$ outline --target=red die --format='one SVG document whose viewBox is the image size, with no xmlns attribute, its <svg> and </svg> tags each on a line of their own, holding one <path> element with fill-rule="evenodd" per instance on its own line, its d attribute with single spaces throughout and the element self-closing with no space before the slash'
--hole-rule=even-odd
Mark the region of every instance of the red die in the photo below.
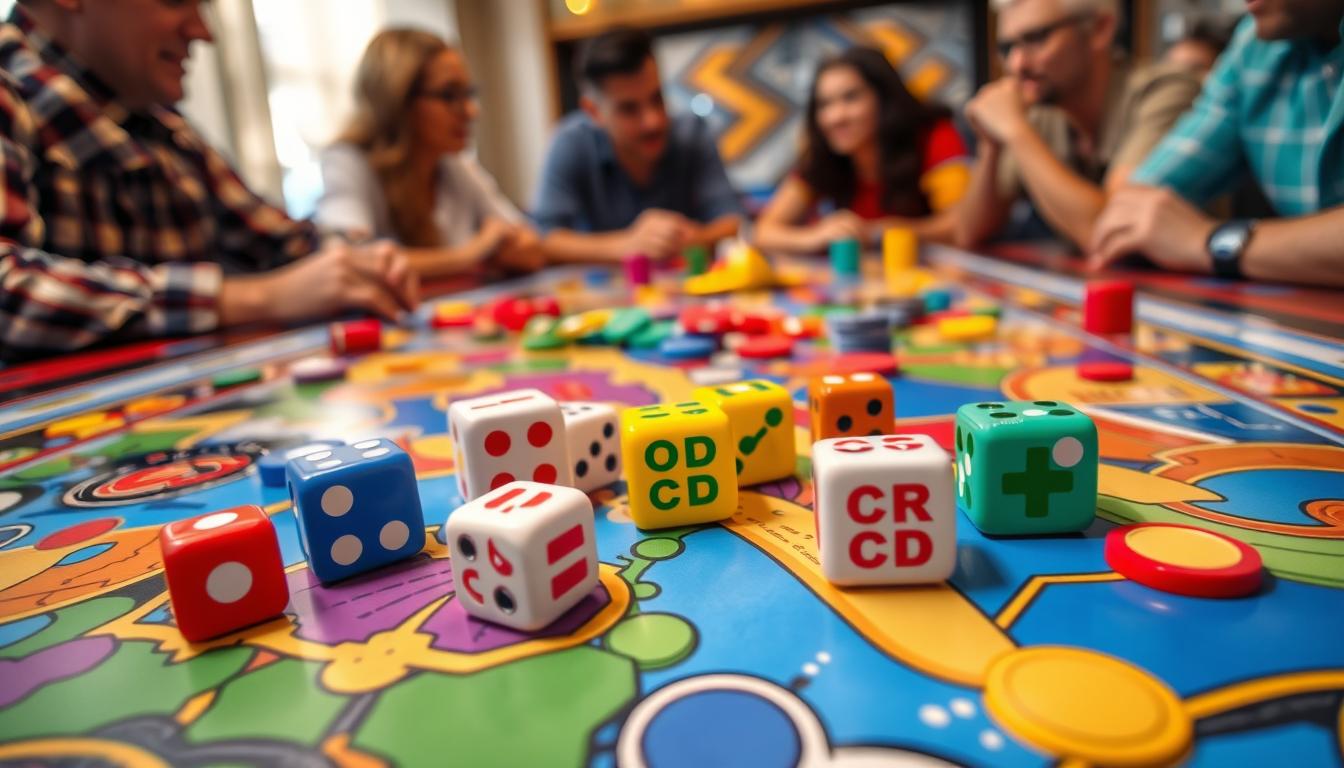
<svg viewBox="0 0 1344 768">
<path fill-rule="evenodd" d="M 187 640 L 194 642 L 216 637 L 282 614 L 289 598 L 283 562 L 274 526 L 262 509 L 254 505 L 245 505 L 167 524 L 161 528 L 159 537 L 172 609 L 179 630 Z"/>
<path fill-rule="evenodd" d="M 1134 286 L 1131 282 L 1120 280 L 1092 281 L 1086 286 L 1083 307 L 1083 327 L 1088 332 L 1101 335 L 1129 333 L 1132 329 L 1133 321 Z"/>
</svg>

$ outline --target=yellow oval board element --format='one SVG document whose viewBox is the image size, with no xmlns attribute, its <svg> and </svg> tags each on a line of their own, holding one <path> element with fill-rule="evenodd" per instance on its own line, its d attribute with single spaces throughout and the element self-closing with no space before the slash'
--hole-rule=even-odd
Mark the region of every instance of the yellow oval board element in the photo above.
<svg viewBox="0 0 1344 768">
<path fill-rule="evenodd" d="M 995 317 L 980 315 L 940 318 L 937 323 L 937 331 L 946 341 L 979 341 L 992 338 L 997 331 L 997 321 Z"/>
<path fill-rule="evenodd" d="M 1004 728 L 1025 741 L 1051 753 L 1092 764 L 1134 766 L 1172 763 L 1189 749 L 1193 733 L 1192 723 L 1174 690 L 1140 667 L 1092 650 L 1055 646 L 1038 646 L 1007 653 L 994 662 L 988 673 L 984 695 L 987 709 Z"/>
<path fill-rule="evenodd" d="M 1201 530 L 1181 527 L 1157 526 L 1132 529 L 1125 536 L 1125 541 L 1131 549 L 1148 558 L 1166 564 L 1183 568 L 1206 569 L 1225 569 L 1234 566 L 1242 560 L 1242 553 L 1232 544 L 1224 539 Z"/>
</svg>

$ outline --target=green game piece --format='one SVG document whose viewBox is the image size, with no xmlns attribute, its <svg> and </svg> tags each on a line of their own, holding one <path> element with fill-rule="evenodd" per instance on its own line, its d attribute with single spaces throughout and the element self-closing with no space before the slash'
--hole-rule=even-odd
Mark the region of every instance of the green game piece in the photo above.
<svg viewBox="0 0 1344 768">
<path fill-rule="evenodd" d="M 830 260 L 833 272 L 837 275 L 854 276 L 860 274 L 860 266 L 861 246 L 858 240 L 852 238 L 831 242 L 829 249 Z"/>
<path fill-rule="evenodd" d="M 255 382 L 261 380 L 262 374 L 261 369 L 251 368 L 233 370 L 218 374 L 212 379 L 212 386 L 216 389 L 223 389 Z"/>
<path fill-rule="evenodd" d="M 710 263 L 709 249 L 703 245 L 694 245 L 686 248 L 683 252 L 687 276 L 693 276 L 702 274 L 708 271 Z"/>
<path fill-rule="evenodd" d="M 632 349 L 657 349 L 662 341 L 674 333 L 676 324 L 673 320 L 655 321 L 634 334 L 627 339 L 627 345 Z"/>
<path fill-rule="evenodd" d="M 558 334 L 559 319 L 546 315 L 539 315 L 529 320 L 523 329 L 522 345 L 525 350 L 534 351 L 554 350 L 567 346 L 569 342 Z"/>
<path fill-rule="evenodd" d="M 617 310 L 611 317 L 604 328 L 602 334 L 608 344 L 622 344 L 632 336 L 650 325 L 652 321 L 651 315 L 646 309 L 639 307 L 633 307 Z"/>
<path fill-rule="evenodd" d="M 1082 531 L 1094 521 L 1097 505 L 1098 447 L 1097 429 L 1090 418 L 1065 402 L 1043 400 L 986 402 L 963 405 L 957 412 L 954 439 L 956 455 L 958 503 L 972 523 L 984 533 L 994 535 L 1049 534 Z"/>
<path fill-rule="evenodd" d="M 974 315 L 989 316 L 997 318 L 1001 317 L 1002 309 L 999 305 L 987 305 L 975 307 L 970 310 L 970 314 Z"/>
</svg>

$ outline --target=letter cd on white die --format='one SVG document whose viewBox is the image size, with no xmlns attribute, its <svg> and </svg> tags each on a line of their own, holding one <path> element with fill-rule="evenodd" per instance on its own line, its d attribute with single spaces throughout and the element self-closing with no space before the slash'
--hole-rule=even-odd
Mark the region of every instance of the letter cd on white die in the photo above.
<svg viewBox="0 0 1344 768">
<path fill-rule="evenodd" d="M 457 601 L 473 616 L 524 631 L 535 631 L 551 623 L 593 591 L 598 582 L 598 566 L 594 534 L 592 503 L 584 492 L 568 487 L 520 481 L 504 485 L 458 508 L 450 514 L 444 529 L 457 585 Z"/>
<path fill-rule="evenodd" d="M 831 582 L 843 585 L 905 584 L 939 582 L 951 577 L 956 561 L 956 513 L 950 455 L 925 435 L 884 435 L 867 437 L 844 437 L 819 441 L 813 445 L 814 502 L 817 511 L 822 571 Z"/>
<path fill-rule="evenodd" d="M 510 482 L 525 481 L 563 485 L 573 484 L 562 413 L 556 401 L 537 389 L 521 389 L 453 402 L 449 409 L 449 428 L 454 441 L 459 489 L 464 499 L 471 500 Z"/>
</svg>

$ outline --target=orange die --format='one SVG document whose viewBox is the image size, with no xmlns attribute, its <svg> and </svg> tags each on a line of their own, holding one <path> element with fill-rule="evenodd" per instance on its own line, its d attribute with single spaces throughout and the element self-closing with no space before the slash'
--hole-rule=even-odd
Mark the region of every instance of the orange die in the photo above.
<svg viewBox="0 0 1344 768">
<path fill-rule="evenodd" d="M 846 375 L 830 374 L 814 379 L 809 386 L 809 407 L 812 441 L 841 437 L 891 434 L 895 427 L 894 395 L 891 385 L 884 377 L 867 372 Z"/>
</svg>

